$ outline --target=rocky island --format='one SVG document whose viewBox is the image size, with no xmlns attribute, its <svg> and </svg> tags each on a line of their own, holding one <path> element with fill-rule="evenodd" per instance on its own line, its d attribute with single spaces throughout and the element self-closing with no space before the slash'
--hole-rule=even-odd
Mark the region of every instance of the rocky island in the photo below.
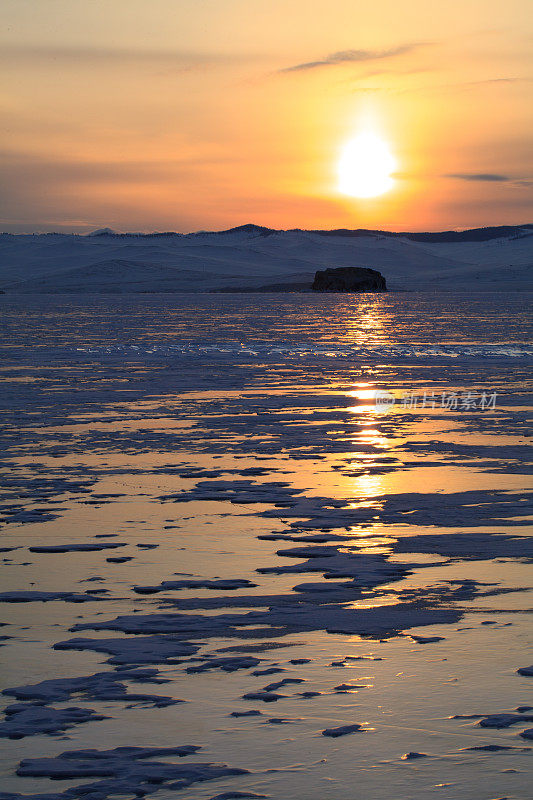
<svg viewBox="0 0 533 800">
<path fill-rule="evenodd" d="M 341 268 L 331 268 L 317 271 L 311 288 L 315 291 L 324 292 L 382 292 L 387 291 L 386 280 L 380 272 L 369 268 L 355 267 L 345 267 Z"/>
</svg>

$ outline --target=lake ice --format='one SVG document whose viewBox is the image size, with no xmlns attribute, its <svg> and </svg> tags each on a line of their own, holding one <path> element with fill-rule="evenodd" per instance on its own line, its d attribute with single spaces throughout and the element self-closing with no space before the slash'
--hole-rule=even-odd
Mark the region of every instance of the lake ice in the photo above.
<svg viewBox="0 0 533 800">
<path fill-rule="evenodd" d="M 384 800 L 390 798 L 486 800 L 529 797 L 533 717 L 530 626 L 532 538 L 528 428 L 532 355 L 527 296 L 519 293 L 439 294 L 429 292 L 363 296 L 261 295 L 1 296 L 2 444 L 0 642 L 3 659 L 2 798 L 126 798 L 142 795 L 189 800 L 256 796 L 282 800 Z M 390 391 L 397 400 L 386 414 L 375 410 L 374 391 Z M 496 397 L 493 407 L 479 408 L 482 394 Z M 442 395 L 459 400 L 442 408 Z"/>
</svg>

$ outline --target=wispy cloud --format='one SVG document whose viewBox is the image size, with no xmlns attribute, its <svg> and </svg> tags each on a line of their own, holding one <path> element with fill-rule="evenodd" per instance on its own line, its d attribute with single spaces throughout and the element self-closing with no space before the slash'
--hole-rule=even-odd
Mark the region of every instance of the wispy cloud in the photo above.
<svg viewBox="0 0 533 800">
<path fill-rule="evenodd" d="M 401 45 L 396 47 L 383 50 L 368 50 L 364 49 L 352 50 L 345 50 L 332 53 L 323 58 L 318 60 L 301 63 L 280 69 L 279 73 L 287 73 L 307 71 L 325 67 L 335 66 L 353 63 L 358 63 L 386 59 L 395 57 L 410 53 L 428 43 L 421 42 Z"/>
<path fill-rule="evenodd" d="M 515 188 L 530 188 L 533 184 L 533 180 L 528 177 L 518 178 L 496 173 L 453 173 L 444 175 L 441 177 L 471 182 L 503 183 Z"/>
<path fill-rule="evenodd" d="M 467 181 L 498 182 L 511 182 L 513 179 L 505 175 L 494 173 L 454 173 L 443 176 L 449 178 Z"/>
<path fill-rule="evenodd" d="M 431 85 L 419 87 L 410 91 L 451 91 L 477 89 L 481 87 L 500 86 L 510 85 L 522 82 L 528 82 L 527 78 L 507 77 L 497 77 L 493 78 L 473 81 L 466 81 L 454 83 L 435 85 Z"/>
<path fill-rule="evenodd" d="M 185 69 L 197 66 L 214 66 L 243 60 L 239 55 L 231 56 L 219 53 L 181 50 L 164 50 L 128 48 L 84 47 L 25 45 L 4 45 L 0 51 L 0 62 L 15 64 L 36 64 L 64 66 L 74 64 L 85 64 L 106 66 L 121 65 L 147 65 L 175 67 Z M 244 60 L 249 60 L 248 56 Z"/>
<path fill-rule="evenodd" d="M 164 158 L 160 160 L 90 161 L 47 158 L 21 152 L 19 153 L 0 150 L 0 175 L 4 188 L 17 192 L 30 189 L 35 192 L 38 187 L 46 187 L 50 190 L 57 187 L 112 183 L 132 183 L 137 184 L 149 182 L 165 184 L 220 164 L 235 164 L 238 158 L 211 157 L 205 154 L 186 158 Z"/>
</svg>

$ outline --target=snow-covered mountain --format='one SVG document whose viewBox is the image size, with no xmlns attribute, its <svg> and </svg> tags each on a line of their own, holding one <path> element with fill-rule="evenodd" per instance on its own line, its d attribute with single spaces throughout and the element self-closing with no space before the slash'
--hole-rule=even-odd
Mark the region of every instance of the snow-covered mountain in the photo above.
<svg viewBox="0 0 533 800">
<path fill-rule="evenodd" d="M 87 235 L 58 234 L 0 235 L 0 288 L 8 292 L 43 293 L 114 292 L 189 292 L 238 289 L 251 290 L 266 286 L 285 287 L 311 284 L 316 270 L 331 267 L 358 266 L 376 268 L 386 277 L 389 289 L 423 290 L 428 289 L 532 289 L 531 270 L 533 259 L 533 225 L 507 226 L 459 232 L 427 233 L 396 233 L 360 230 L 316 231 L 299 230 L 280 231 L 250 224 L 222 232 L 122 234 L 106 229 Z"/>
</svg>

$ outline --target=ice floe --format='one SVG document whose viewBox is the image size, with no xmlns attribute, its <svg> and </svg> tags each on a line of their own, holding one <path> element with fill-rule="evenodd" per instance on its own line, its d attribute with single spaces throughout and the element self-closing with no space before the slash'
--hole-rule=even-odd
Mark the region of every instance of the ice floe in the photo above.
<svg viewBox="0 0 533 800">
<path fill-rule="evenodd" d="M 132 639 L 126 638 L 91 639 L 79 638 L 56 643 L 52 646 L 57 650 L 91 650 L 112 655 L 108 660 L 110 664 L 155 664 L 180 662 L 182 658 L 189 656 L 197 652 L 198 646 L 168 637 L 148 636 L 139 636 Z"/>
<path fill-rule="evenodd" d="M 365 730 L 361 724 L 355 723 L 354 724 L 335 727 L 333 728 L 327 728 L 322 731 L 322 735 L 326 737 L 336 738 L 353 733 L 363 732 Z"/>
<path fill-rule="evenodd" d="M 7 707 L 4 711 L 7 720 L 0 723 L 0 737 L 14 739 L 18 739 L 39 734 L 57 735 L 74 726 L 84 723 L 106 719 L 105 715 L 97 714 L 94 710 L 75 707 L 60 709 L 39 705 L 19 703 Z"/>
<path fill-rule="evenodd" d="M 46 553 L 55 554 L 73 552 L 92 552 L 96 551 L 114 549 L 125 546 L 126 542 L 97 542 L 93 543 L 89 542 L 81 543 L 50 545 L 33 545 L 28 548 L 30 552 L 39 553 Z"/>
<path fill-rule="evenodd" d="M 8 688 L 3 690 L 4 695 L 12 696 L 20 700 L 45 704 L 53 702 L 65 702 L 75 695 L 91 700 L 150 704 L 156 707 L 163 707 L 177 703 L 184 702 L 180 699 L 159 695 L 127 692 L 126 682 L 161 684 L 168 683 L 169 679 L 160 676 L 158 670 L 153 668 L 135 669 L 118 669 L 113 671 L 97 673 L 81 677 L 49 679 L 36 684 Z"/>
<path fill-rule="evenodd" d="M 155 747 L 119 747 L 112 750 L 87 750 L 67 751 L 54 758 L 23 759 L 19 765 L 16 773 L 22 777 L 45 777 L 56 781 L 89 778 L 103 779 L 48 795 L 25 795 L 10 793 L 0 793 L 0 800 L 37 800 L 43 796 L 53 800 L 65 800 L 90 796 L 104 800 L 115 795 L 145 796 L 163 788 L 173 791 L 183 789 L 196 783 L 220 778 L 247 774 L 247 770 L 221 764 L 188 762 L 183 765 L 151 760 L 158 757 L 184 757 L 195 753 L 200 747 L 189 745 L 178 747 L 159 748 Z"/>
<path fill-rule="evenodd" d="M 134 586 L 133 589 L 136 593 L 143 594 L 154 594 L 165 591 L 198 588 L 202 588 L 214 590 L 235 590 L 243 588 L 250 588 L 258 585 L 247 579 L 218 579 L 214 580 L 202 579 L 183 579 L 176 581 L 163 581 L 157 586 Z"/>
</svg>

